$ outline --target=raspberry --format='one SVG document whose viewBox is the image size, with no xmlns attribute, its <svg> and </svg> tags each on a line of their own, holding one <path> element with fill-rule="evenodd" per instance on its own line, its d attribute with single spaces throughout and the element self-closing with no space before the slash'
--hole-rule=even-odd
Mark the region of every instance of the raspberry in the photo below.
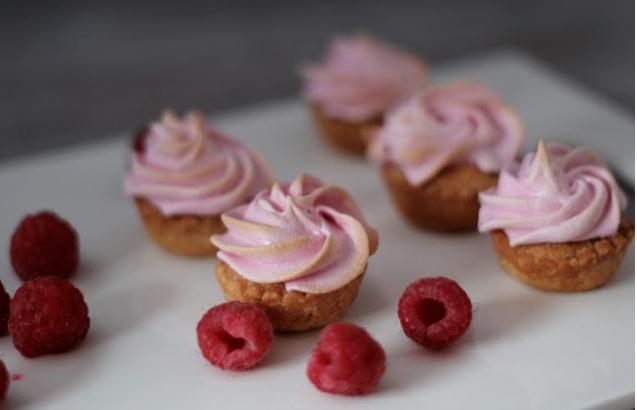
<svg viewBox="0 0 637 410">
<path fill-rule="evenodd" d="M 8 323 L 9 332 L 12 336 L 14 346 L 26 357 L 35 357 L 47 354 L 62 353 L 70 350 L 85 339 L 90 323 L 88 315 L 88 308 L 80 291 L 68 281 L 52 276 L 46 276 L 34 279 L 22 285 L 16 292 L 10 304 L 10 315 Z"/>
<path fill-rule="evenodd" d="M 10 296 L 6 291 L 1 281 L 0 283 L 0 336 L 3 336 L 7 334 L 7 323 L 9 316 L 9 312 Z"/>
<path fill-rule="evenodd" d="M 5 365 L 1 359 L 0 361 L 0 401 L 3 401 L 5 399 L 6 395 L 9 385 L 10 381 L 9 374 Z"/>
<path fill-rule="evenodd" d="M 136 132 L 133 136 L 132 143 L 132 147 L 135 152 L 139 154 L 143 153 L 145 149 L 145 140 L 148 133 L 148 127 L 143 127 L 136 131 Z"/>
<path fill-rule="evenodd" d="M 327 326 L 321 333 L 319 342 L 315 348 L 308 363 L 307 370 L 308 379 L 320 390 L 329 393 L 347 395 L 359 395 L 366 394 L 375 389 L 385 369 L 386 361 L 385 352 L 379 343 L 375 340 L 361 327 L 348 323 L 334 323 Z"/>
<path fill-rule="evenodd" d="M 50 211 L 43 211 L 37 214 L 28 215 L 20 223 L 14 232 L 11 239 L 10 254 L 13 267 L 18 276 L 26 281 L 36 277 L 53 275 L 62 278 L 68 277 L 78 266 L 79 255 L 77 234 L 70 224 Z"/>
<path fill-rule="evenodd" d="M 398 314 L 404 333 L 417 343 L 431 349 L 441 349 L 452 343 L 462 336 L 469 326 L 472 318 L 472 306 L 471 301 L 464 290 L 453 280 L 443 277 L 433 277 L 431 278 L 423 278 L 409 285 L 401 296 L 398 307 Z"/>
<path fill-rule="evenodd" d="M 270 320 L 266 313 L 258 306 L 239 302 L 227 302 L 213 307 L 204 314 L 197 326 L 198 343 L 204 357 L 212 364 L 226 370 L 245 370 L 251 368 L 261 361 L 270 349 L 273 338 L 273 328 Z"/>
</svg>

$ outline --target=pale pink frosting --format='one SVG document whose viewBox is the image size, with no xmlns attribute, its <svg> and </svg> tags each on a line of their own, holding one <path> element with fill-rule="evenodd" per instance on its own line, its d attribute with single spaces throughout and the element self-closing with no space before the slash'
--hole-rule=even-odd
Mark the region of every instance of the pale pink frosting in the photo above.
<svg viewBox="0 0 637 410">
<path fill-rule="evenodd" d="M 386 116 L 384 124 L 372 137 L 369 149 L 369 156 L 377 162 L 395 164 L 400 168 L 411 185 L 418 186 L 428 181 L 444 168 L 451 165 L 473 163 L 486 173 L 498 172 L 503 166 L 514 160 L 522 145 L 524 137 L 524 128 L 518 115 L 492 92 L 479 84 L 464 82 L 431 88 L 421 92 L 402 104 Z"/>
<path fill-rule="evenodd" d="M 265 161 L 257 154 L 245 146 L 224 136 L 207 124 L 201 114 L 194 112 L 179 119 L 170 111 L 166 111 L 159 122 L 151 124 L 143 140 L 143 149 L 132 153 L 130 170 L 125 179 L 125 190 L 129 195 L 146 198 L 166 215 L 217 215 L 228 209 L 249 201 L 258 192 L 271 184 L 271 172 Z"/>
<path fill-rule="evenodd" d="M 377 42 L 365 36 L 355 36 L 346 38 L 340 38 L 333 41 L 322 64 L 308 67 L 302 71 L 305 82 L 305 98 L 317 105 L 325 116 L 352 122 L 364 121 L 383 114 L 387 110 L 408 97 L 425 85 L 427 74 L 426 66 L 417 58 L 388 45 Z"/>
<path fill-rule="evenodd" d="M 225 262 L 237 272 L 249 280 L 260 283 L 284 283 L 286 289 L 312 293 L 327 293 L 343 286 L 364 272 L 369 255 L 375 252 L 378 242 L 377 232 L 367 224 L 361 212 L 349 194 L 340 188 L 325 185 L 314 177 L 303 174 L 291 183 L 275 183 L 270 189 L 260 192 L 250 203 L 231 210 L 221 215 L 227 230 L 225 234 L 212 236 L 211 241 L 219 250 L 217 257 Z"/>
<path fill-rule="evenodd" d="M 550 143 L 545 145 L 541 141 L 536 153 L 528 153 L 520 164 L 515 163 L 502 170 L 497 187 L 491 189 L 480 194 L 479 231 L 484 232 L 503 228 L 512 246 L 537 243 L 557 243 L 577 241 L 610 236 L 616 233 L 626 204 L 626 199 L 611 173 L 604 164 L 592 151 L 582 148 L 571 148 L 565 145 Z"/>
</svg>

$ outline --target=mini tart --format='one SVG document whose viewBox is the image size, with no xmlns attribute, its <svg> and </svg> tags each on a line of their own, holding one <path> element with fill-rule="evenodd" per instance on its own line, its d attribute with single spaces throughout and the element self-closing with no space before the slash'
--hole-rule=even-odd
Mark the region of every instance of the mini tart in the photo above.
<svg viewBox="0 0 637 410">
<path fill-rule="evenodd" d="M 365 136 L 365 130 L 378 127 L 382 124 L 382 116 L 378 115 L 368 120 L 359 122 L 349 122 L 325 116 L 317 105 L 312 105 L 312 115 L 319 132 L 325 140 L 332 146 L 342 151 L 361 156 L 365 154 L 367 145 L 367 139 Z"/>
<path fill-rule="evenodd" d="M 433 178 L 423 185 L 416 187 L 412 186 L 398 166 L 391 164 L 387 164 L 382 167 L 382 175 L 395 205 L 406 219 L 417 226 L 427 229 L 441 231 L 460 231 L 476 229 L 479 209 L 478 193 L 497 184 L 497 175 L 484 173 L 476 166 L 472 164 L 451 166 L 444 169 Z"/>
<path fill-rule="evenodd" d="M 364 275 L 364 271 L 344 286 L 331 292 L 322 294 L 314 294 L 296 291 L 287 291 L 282 283 L 261 284 L 251 281 L 243 277 L 222 260 L 216 259 L 216 275 L 219 283 L 224 292 L 225 299 L 229 301 L 234 300 L 257 305 L 264 309 L 272 321 L 274 329 L 279 332 L 299 332 L 321 327 L 340 318 L 352 303 L 356 296 Z"/>
<path fill-rule="evenodd" d="M 634 221 L 623 217 L 617 232 L 609 237 L 593 239 L 584 241 L 560 243 L 547 243 L 511 246 L 506 233 L 502 230 L 491 231 L 492 242 L 500 264 L 504 270 L 527 284 L 542 290 L 560 292 L 574 292 L 590 290 L 602 286 L 612 278 L 619 267 L 630 243 L 634 236 Z"/>
<path fill-rule="evenodd" d="M 225 228 L 219 215 L 212 216 L 184 215 L 166 216 L 148 200 L 137 196 L 134 201 L 148 233 L 154 242 L 166 251 L 185 256 L 210 256 L 216 254 L 217 248 L 210 243 L 210 236 L 224 232 Z"/>
</svg>

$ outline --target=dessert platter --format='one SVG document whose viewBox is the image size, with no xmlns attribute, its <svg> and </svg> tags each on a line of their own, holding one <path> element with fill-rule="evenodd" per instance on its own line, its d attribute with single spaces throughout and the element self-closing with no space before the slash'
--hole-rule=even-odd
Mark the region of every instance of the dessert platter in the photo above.
<svg viewBox="0 0 637 410">
<path fill-rule="evenodd" d="M 630 408 L 634 401 L 634 223 L 630 217 L 634 182 L 634 126 L 631 116 L 516 50 L 501 50 L 432 68 L 421 58 L 363 36 L 336 39 L 322 62 L 303 67 L 304 99 L 277 101 L 207 118 L 197 112 L 164 114 L 140 121 L 141 129 L 111 140 L 10 161 L 0 166 L 0 248 L 8 251 L 0 261 L 0 279 L 12 302 L 5 317 L 0 288 L 0 342 L 0 394 L 7 408 L 33 409 L 312 408 L 386 409 L 392 407 L 557 409 Z"/>
</svg>

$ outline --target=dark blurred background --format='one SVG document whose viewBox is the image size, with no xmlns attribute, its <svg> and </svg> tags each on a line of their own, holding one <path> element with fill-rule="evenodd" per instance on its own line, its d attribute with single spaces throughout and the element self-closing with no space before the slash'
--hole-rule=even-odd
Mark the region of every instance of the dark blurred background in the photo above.
<svg viewBox="0 0 637 410">
<path fill-rule="evenodd" d="M 296 71 L 300 62 L 318 59 L 327 41 L 335 34 L 364 31 L 422 54 L 434 65 L 494 48 L 512 46 L 520 48 L 617 103 L 632 115 L 634 108 L 634 0 L 436 1 L 297 1 L 291 0 L 179 1 L 175 2 L 143 0 L 93 3 L 80 1 L 48 2 L 0 2 L 0 161 L 41 150 L 112 136 L 130 130 L 156 117 L 166 105 L 181 111 L 195 106 L 208 113 L 237 108 L 263 101 L 297 95 L 299 86 Z"/>
</svg>

